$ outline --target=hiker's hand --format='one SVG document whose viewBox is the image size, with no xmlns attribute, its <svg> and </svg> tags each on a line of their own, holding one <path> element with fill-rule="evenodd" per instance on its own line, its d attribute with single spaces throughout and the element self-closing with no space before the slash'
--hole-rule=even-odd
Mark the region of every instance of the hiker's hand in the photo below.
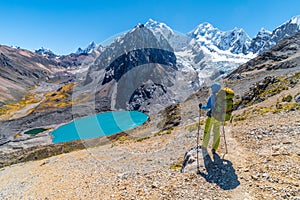
<svg viewBox="0 0 300 200">
<path fill-rule="evenodd" d="M 202 103 L 200 103 L 199 106 L 200 110 L 202 107 Z"/>
</svg>

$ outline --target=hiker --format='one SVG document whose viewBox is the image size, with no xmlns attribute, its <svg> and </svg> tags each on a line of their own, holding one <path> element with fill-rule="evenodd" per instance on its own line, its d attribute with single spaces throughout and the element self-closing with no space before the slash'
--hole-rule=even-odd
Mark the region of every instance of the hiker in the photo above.
<svg viewBox="0 0 300 200">
<path fill-rule="evenodd" d="M 206 152 L 207 152 L 207 147 L 209 142 L 211 129 L 213 129 L 214 136 L 213 134 L 213 136 L 212 153 L 215 154 L 217 149 L 218 149 L 220 141 L 220 128 L 221 122 L 216 119 L 213 116 L 212 118 L 212 113 L 215 108 L 216 104 L 216 95 L 219 91 L 221 89 L 221 85 L 218 83 L 214 83 L 210 86 L 212 93 L 209 98 L 206 105 L 199 104 L 199 108 L 205 110 L 209 110 L 207 113 L 207 117 L 205 126 L 203 139 L 202 146 L 202 150 Z"/>
</svg>

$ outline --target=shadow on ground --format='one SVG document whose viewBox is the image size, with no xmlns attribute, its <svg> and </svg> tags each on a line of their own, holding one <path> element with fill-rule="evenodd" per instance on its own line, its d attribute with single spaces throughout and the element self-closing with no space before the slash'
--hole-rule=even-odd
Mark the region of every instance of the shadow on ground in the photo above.
<svg viewBox="0 0 300 200">
<path fill-rule="evenodd" d="M 205 178 L 207 182 L 211 183 L 215 183 L 221 188 L 225 190 L 230 190 L 235 189 L 238 185 L 239 187 L 240 183 L 233 167 L 232 163 L 228 160 L 222 159 L 217 153 L 213 153 L 213 161 L 211 158 L 209 154 L 203 154 L 204 163 L 205 167 L 207 173 L 206 173 L 199 171 L 198 172 L 201 176 Z"/>
</svg>

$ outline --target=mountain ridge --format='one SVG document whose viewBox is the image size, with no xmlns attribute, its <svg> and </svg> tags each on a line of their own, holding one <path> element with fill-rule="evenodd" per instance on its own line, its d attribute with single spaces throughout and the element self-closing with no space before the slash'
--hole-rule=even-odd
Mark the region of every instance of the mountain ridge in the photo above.
<svg viewBox="0 0 300 200">
<path fill-rule="evenodd" d="M 219 37 L 223 34 L 227 34 L 230 35 L 230 33 L 237 34 L 242 33 L 243 36 L 241 40 L 245 40 L 241 43 L 247 47 L 237 50 L 231 50 L 235 53 L 241 53 L 246 54 L 251 52 L 254 53 L 261 53 L 270 48 L 277 42 L 281 40 L 285 37 L 289 35 L 293 34 L 300 30 L 300 15 L 296 15 L 275 28 L 273 31 L 266 30 L 262 27 L 253 38 L 250 38 L 248 34 L 241 28 L 234 27 L 233 29 L 226 31 L 222 31 L 214 27 L 211 23 L 207 22 L 203 22 L 198 25 L 192 30 L 186 33 L 180 33 L 180 35 L 184 35 L 190 37 L 189 39 L 195 38 L 206 35 L 215 34 Z M 179 32 L 175 31 L 165 23 L 154 20 L 150 18 L 145 24 L 146 27 L 152 29 L 153 31 L 160 32 L 166 39 L 170 39 L 174 35 Z M 57 56 L 66 56 L 74 53 L 77 54 L 85 54 L 91 52 L 91 50 L 97 48 L 101 43 L 97 44 L 93 41 L 88 44 L 86 48 L 78 47 L 77 51 L 64 55 L 58 55 L 54 53 L 49 49 L 43 47 L 35 51 L 42 54 L 53 54 Z M 262 39 L 261 37 L 263 29 L 263 32 L 268 33 L 269 37 L 264 40 L 271 40 L 261 44 L 256 44 L 256 48 L 253 48 L 255 41 L 258 38 Z M 219 44 L 219 48 L 224 50 L 228 50 L 228 47 L 218 43 L 223 42 L 216 38 L 209 38 L 218 41 L 212 41 L 215 45 Z M 224 37 L 225 41 L 228 37 Z M 245 50 L 249 50 L 248 52 Z"/>
</svg>

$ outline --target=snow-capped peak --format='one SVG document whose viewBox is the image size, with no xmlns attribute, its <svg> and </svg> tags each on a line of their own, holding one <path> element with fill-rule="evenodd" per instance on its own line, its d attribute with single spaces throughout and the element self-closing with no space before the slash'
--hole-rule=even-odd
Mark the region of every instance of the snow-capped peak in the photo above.
<svg viewBox="0 0 300 200">
<path fill-rule="evenodd" d="M 232 53 L 237 54 L 244 53 L 242 54 L 247 54 L 248 49 L 250 45 L 251 41 L 250 37 L 248 35 L 243 29 L 235 27 L 233 30 L 224 32 L 222 33 L 218 43 L 217 46 L 222 50 L 228 50 Z"/>
<path fill-rule="evenodd" d="M 171 28 L 164 23 L 160 22 L 158 22 L 150 18 L 145 24 L 146 27 L 152 29 L 166 29 L 172 32 L 173 32 Z"/>
<path fill-rule="evenodd" d="M 155 33 L 157 34 L 158 33 L 162 35 L 167 39 L 169 39 L 174 35 L 174 31 L 168 26 L 164 23 L 158 22 L 150 18 L 145 24 L 145 27 L 151 30 Z"/>
<path fill-rule="evenodd" d="M 216 47 L 217 48 L 221 50 L 227 51 L 228 50 L 232 53 L 237 54 L 242 53 L 246 54 L 250 44 L 250 39 L 246 32 L 243 29 L 239 28 L 234 28 L 233 30 L 227 31 L 221 31 L 209 23 L 206 22 L 199 25 L 192 31 L 187 34 L 192 38 L 194 38 L 194 40 L 212 51 L 214 51 Z"/>
<path fill-rule="evenodd" d="M 87 54 L 92 52 L 97 46 L 94 41 L 92 42 L 84 49 L 78 48 L 78 49 L 75 54 L 79 55 L 82 54 Z"/>
<path fill-rule="evenodd" d="M 219 29 L 218 29 L 214 27 L 210 23 L 206 22 L 205 22 L 201 24 L 200 24 L 192 31 L 188 33 L 189 36 L 195 38 L 199 39 L 197 38 L 203 37 L 212 39 L 216 34 L 220 33 Z"/>
<path fill-rule="evenodd" d="M 41 49 L 35 50 L 35 54 L 36 53 L 43 55 L 49 55 L 54 56 L 55 54 L 49 49 L 47 49 L 43 47 L 39 48 Z"/>
<path fill-rule="evenodd" d="M 219 30 L 213 26 L 213 25 L 207 22 L 205 22 L 200 24 L 199 24 L 193 32 L 196 34 L 195 31 L 197 32 L 202 31 L 206 31 L 204 32 L 209 31 Z"/>
<path fill-rule="evenodd" d="M 267 49 L 269 49 L 286 37 L 294 34 L 300 30 L 300 15 L 292 18 L 291 19 L 275 29 L 272 33 L 271 37 L 268 43 L 269 45 L 264 49 L 262 50 L 264 51 Z"/>
<path fill-rule="evenodd" d="M 272 34 L 272 32 L 268 30 L 264 29 L 266 28 L 261 28 L 257 35 L 259 35 L 270 34 L 268 35 Z"/>
<path fill-rule="evenodd" d="M 298 24 L 296 25 L 300 26 L 300 15 L 293 17 L 290 21 L 291 24 Z"/>
</svg>

